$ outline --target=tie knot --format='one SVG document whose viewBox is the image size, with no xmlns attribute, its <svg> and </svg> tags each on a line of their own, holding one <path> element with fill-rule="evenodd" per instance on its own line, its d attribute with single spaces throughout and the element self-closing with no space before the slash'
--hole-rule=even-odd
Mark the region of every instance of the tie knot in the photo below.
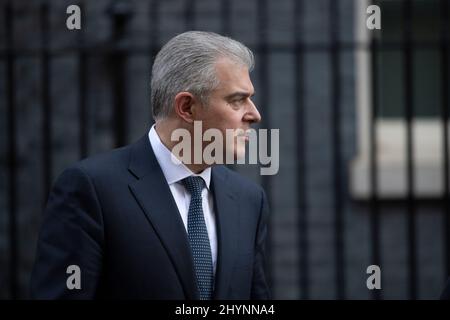
<svg viewBox="0 0 450 320">
<path fill-rule="evenodd" d="M 191 195 L 193 197 L 197 196 L 201 196 L 201 194 L 204 184 L 204 179 L 198 176 L 191 176 L 184 179 L 183 178 L 183 183 L 186 188 Z"/>
</svg>

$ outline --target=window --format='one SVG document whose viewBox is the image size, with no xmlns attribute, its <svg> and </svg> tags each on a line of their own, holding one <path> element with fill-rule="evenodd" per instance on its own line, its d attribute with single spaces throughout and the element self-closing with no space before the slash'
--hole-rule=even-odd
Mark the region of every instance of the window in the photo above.
<svg viewBox="0 0 450 320">
<path fill-rule="evenodd" d="M 381 45 L 376 58 L 378 80 L 378 114 L 374 115 L 377 134 L 378 193 L 381 198 L 402 198 L 406 196 L 407 187 L 406 164 L 406 141 L 404 63 L 402 44 L 404 40 L 403 1 L 395 0 L 381 0 L 376 3 L 381 9 L 382 30 L 371 31 L 366 28 L 366 10 L 369 1 L 355 1 L 355 11 L 356 15 L 355 26 L 356 42 L 368 45 L 374 36 Z M 440 14 L 439 0 L 413 0 L 412 5 L 412 39 L 414 43 L 412 55 L 413 104 L 413 130 L 415 186 L 414 193 L 416 197 L 427 198 L 440 197 L 443 191 L 442 138 L 442 123 L 440 119 L 442 99 L 441 84 Z M 358 153 L 351 165 L 350 189 L 355 198 L 363 199 L 370 197 L 369 138 L 369 126 L 371 114 L 371 82 L 372 73 L 370 69 L 371 53 L 369 47 L 365 47 L 356 51 L 356 94 L 358 138 Z"/>
</svg>

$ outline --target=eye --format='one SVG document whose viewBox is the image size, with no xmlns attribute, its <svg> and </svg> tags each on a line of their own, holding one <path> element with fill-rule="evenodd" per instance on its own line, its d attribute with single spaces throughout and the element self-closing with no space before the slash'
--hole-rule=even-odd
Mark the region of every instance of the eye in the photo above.
<svg viewBox="0 0 450 320">
<path fill-rule="evenodd" d="M 246 98 L 236 98 L 238 99 L 233 99 L 231 102 L 231 104 L 234 110 L 235 109 L 239 109 L 241 108 L 244 103 L 245 105 Z"/>
</svg>

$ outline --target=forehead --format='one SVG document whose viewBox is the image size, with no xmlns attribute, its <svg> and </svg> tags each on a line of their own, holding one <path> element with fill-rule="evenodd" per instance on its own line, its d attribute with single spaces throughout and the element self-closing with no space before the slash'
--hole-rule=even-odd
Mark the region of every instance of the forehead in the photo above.
<svg viewBox="0 0 450 320">
<path fill-rule="evenodd" d="M 220 82 L 218 89 L 218 91 L 225 91 L 228 93 L 234 91 L 241 91 L 248 92 L 252 95 L 254 90 L 249 74 L 248 69 L 246 66 L 237 63 L 227 58 L 220 58 L 216 63 L 216 68 L 217 76 Z"/>
</svg>

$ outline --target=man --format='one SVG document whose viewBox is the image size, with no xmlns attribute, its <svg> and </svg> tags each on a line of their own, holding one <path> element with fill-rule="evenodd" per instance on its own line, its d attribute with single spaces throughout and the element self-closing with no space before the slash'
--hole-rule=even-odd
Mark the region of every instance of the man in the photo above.
<svg viewBox="0 0 450 320">
<path fill-rule="evenodd" d="M 62 298 L 213 299 L 268 299 L 270 296 L 265 274 L 265 246 L 268 213 L 266 197 L 261 188 L 221 165 L 209 166 L 205 162 L 179 161 L 171 151 L 179 141 L 172 141 L 172 134 L 177 130 L 186 130 L 193 135 L 195 122 L 201 121 L 203 132 L 214 127 L 225 135 L 226 129 L 249 129 L 251 124 L 260 121 L 260 114 L 251 100 L 254 90 L 249 75 L 254 63 L 251 51 L 239 42 L 213 33 L 199 32 L 186 32 L 170 40 L 157 55 L 152 70 L 152 102 L 155 125 L 138 142 L 111 152 L 84 160 L 65 170 L 57 180 L 50 194 L 40 235 L 31 284 L 32 297 L 45 299 Z M 237 133 L 231 143 L 225 144 L 223 152 L 233 152 L 236 159 L 245 152 L 237 142 Z"/>
</svg>

